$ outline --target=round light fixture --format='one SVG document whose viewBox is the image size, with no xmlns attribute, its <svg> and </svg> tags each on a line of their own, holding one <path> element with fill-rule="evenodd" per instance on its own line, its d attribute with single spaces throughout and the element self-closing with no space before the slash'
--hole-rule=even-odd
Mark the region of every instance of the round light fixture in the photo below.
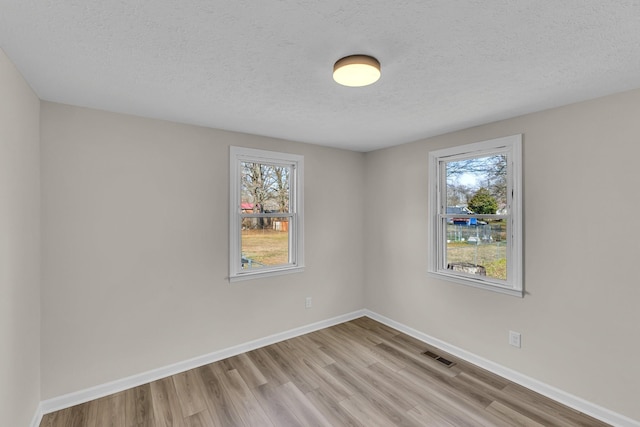
<svg viewBox="0 0 640 427">
<path fill-rule="evenodd" d="M 354 87 L 366 86 L 375 83 L 380 77 L 380 64 L 378 60 L 370 56 L 364 55 L 352 55 L 343 58 L 337 61 L 334 66 L 333 78 L 338 83 L 345 86 Z"/>
</svg>

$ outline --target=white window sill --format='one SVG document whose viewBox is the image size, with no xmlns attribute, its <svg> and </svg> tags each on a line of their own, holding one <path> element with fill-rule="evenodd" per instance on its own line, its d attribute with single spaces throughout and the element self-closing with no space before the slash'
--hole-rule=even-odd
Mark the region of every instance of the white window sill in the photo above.
<svg viewBox="0 0 640 427">
<path fill-rule="evenodd" d="M 288 267 L 277 269 L 272 269 L 265 271 L 252 271 L 242 272 L 228 278 L 230 283 L 241 281 L 253 279 L 269 277 L 304 272 L 304 266 L 297 266 L 295 267 Z"/>
<path fill-rule="evenodd" d="M 445 280 L 459 284 L 487 290 L 521 298 L 525 297 L 523 289 L 515 289 L 505 286 L 501 286 L 497 284 L 492 284 L 480 279 L 479 280 L 471 278 L 462 277 L 457 275 L 452 275 L 444 273 L 430 271 L 428 274 L 435 278 Z"/>
</svg>

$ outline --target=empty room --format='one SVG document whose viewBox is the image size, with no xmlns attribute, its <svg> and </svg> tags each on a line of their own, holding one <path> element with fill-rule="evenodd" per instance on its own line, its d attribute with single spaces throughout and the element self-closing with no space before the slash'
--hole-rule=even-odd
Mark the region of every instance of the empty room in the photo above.
<svg viewBox="0 0 640 427">
<path fill-rule="evenodd" d="M 640 289 L 636 266 L 640 255 L 638 216 L 640 209 L 640 1 L 318 1 L 288 0 L 240 1 L 3 0 L 0 4 L 0 427 L 194 426 L 640 426 Z"/>
</svg>

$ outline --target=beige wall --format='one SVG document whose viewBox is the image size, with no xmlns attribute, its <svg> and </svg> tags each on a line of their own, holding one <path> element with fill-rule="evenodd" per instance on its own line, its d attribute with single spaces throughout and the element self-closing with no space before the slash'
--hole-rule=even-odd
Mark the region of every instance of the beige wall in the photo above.
<svg viewBox="0 0 640 427">
<path fill-rule="evenodd" d="M 473 353 L 634 419 L 640 420 L 640 370 L 636 369 L 640 345 L 640 289 L 637 268 L 640 251 L 640 200 L 638 188 L 640 181 L 640 91 L 634 91 L 475 128 L 366 154 L 366 228 L 365 249 L 366 304 L 367 308 Z M 438 280 L 427 275 L 427 190 L 428 182 L 427 159 L 429 150 L 474 142 L 519 133 L 524 133 L 525 298 L 521 299 Z M 508 345 L 507 334 L 509 329 L 521 332 L 523 348 L 516 349 Z"/>
<path fill-rule="evenodd" d="M 363 275 L 363 219 L 364 155 L 359 153 L 97 111 L 44 102 L 41 111 L 43 198 L 43 283 L 42 398 L 47 399 L 184 360 L 360 309 L 364 300 Z M 300 154 L 305 156 L 305 251 L 306 271 L 302 273 L 233 283 L 228 283 L 228 193 L 230 144 Z M 313 308 L 304 309 L 305 296 L 313 297 Z"/>
<path fill-rule="evenodd" d="M 40 183 L 39 160 L 39 100 L 14 67 L 1 49 L 0 52 L 0 426 L 26 426 L 31 421 L 40 400 Z"/>
</svg>

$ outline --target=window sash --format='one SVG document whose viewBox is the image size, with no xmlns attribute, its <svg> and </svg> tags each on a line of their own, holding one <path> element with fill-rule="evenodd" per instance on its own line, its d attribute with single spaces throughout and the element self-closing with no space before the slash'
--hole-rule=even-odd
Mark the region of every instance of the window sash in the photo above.
<svg viewBox="0 0 640 427">
<path fill-rule="evenodd" d="M 276 269 L 288 267 L 295 267 L 297 263 L 296 241 L 295 237 L 297 232 L 296 227 L 297 227 L 294 215 L 285 216 L 281 215 L 273 217 L 270 213 L 269 216 L 259 215 L 255 215 L 243 216 L 243 218 L 288 218 L 287 224 L 288 223 L 286 231 L 287 235 L 287 261 L 279 264 L 271 264 L 260 267 L 259 271 L 263 272 L 267 271 L 271 269 Z M 243 250 L 244 246 L 242 231 L 242 220 L 239 232 L 240 244 L 240 270 L 244 272 L 248 271 L 244 266 L 245 262 L 244 261 L 247 257 Z M 259 270 L 254 269 L 249 271 L 257 271 Z M 273 229 L 277 229 L 272 225 Z"/>
<path fill-rule="evenodd" d="M 295 213 L 286 213 L 288 212 L 281 213 L 275 212 L 271 212 L 269 213 L 255 213 L 251 214 L 245 213 L 241 213 L 239 214 L 241 218 L 295 218 Z"/>
<path fill-rule="evenodd" d="M 506 242 L 506 253 L 507 279 L 504 280 L 496 277 L 484 276 L 479 280 L 489 282 L 494 285 L 509 288 L 513 288 L 509 281 L 514 273 L 513 269 L 512 250 L 513 240 L 511 237 L 511 215 L 484 215 L 467 215 L 468 218 L 497 219 L 501 219 L 505 220 L 506 232 L 507 237 Z M 439 273 L 443 274 L 456 276 L 460 275 L 469 278 L 478 279 L 477 275 L 457 271 L 453 272 L 446 267 L 449 263 L 447 247 L 447 220 L 453 216 L 449 214 L 447 215 L 440 215 L 438 234 L 438 240 L 440 243 L 440 251 L 438 251 L 438 260 L 437 269 Z M 463 218 L 463 216 L 458 215 L 454 215 L 455 218 Z"/>
<path fill-rule="evenodd" d="M 429 188 L 431 233 L 429 264 L 429 272 L 440 278 L 464 284 L 522 297 L 523 293 L 522 272 L 522 225 L 521 216 L 522 212 L 521 175 L 521 134 L 508 137 L 430 152 L 429 175 L 431 184 Z M 505 154 L 507 162 L 506 180 L 507 184 L 505 214 L 485 214 L 447 213 L 447 186 L 446 167 L 448 162 L 486 157 Z M 507 234 L 506 255 L 507 280 L 447 269 L 447 220 L 455 218 L 497 220 L 501 219 L 505 221 Z"/>
<path fill-rule="evenodd" d="M 230 193 L 231 202 L 230 223 L 230 237 L 229 278 L 231 282 L 252 278 L 265 277 L 273 275 L 304 271 L 303 252 L 303 198 L 302 194 L 303 182 L 303 156 L 231 146 L 230 151 L 230 168 L 231 172 Z M 284 167 L 289 169 L 289 212 L 270 212 L 250 213 L 242 211 L 242 193 L 243 163 L 256 163 L 262 165 L 278 167 Z M 244 220 L 254 218 L 287 218 L 288 224 L 288 262 L 284 264 L 272 265 L 254 269 L 242 269 L 243 253 L 242 229 Z"/>
</svg>

